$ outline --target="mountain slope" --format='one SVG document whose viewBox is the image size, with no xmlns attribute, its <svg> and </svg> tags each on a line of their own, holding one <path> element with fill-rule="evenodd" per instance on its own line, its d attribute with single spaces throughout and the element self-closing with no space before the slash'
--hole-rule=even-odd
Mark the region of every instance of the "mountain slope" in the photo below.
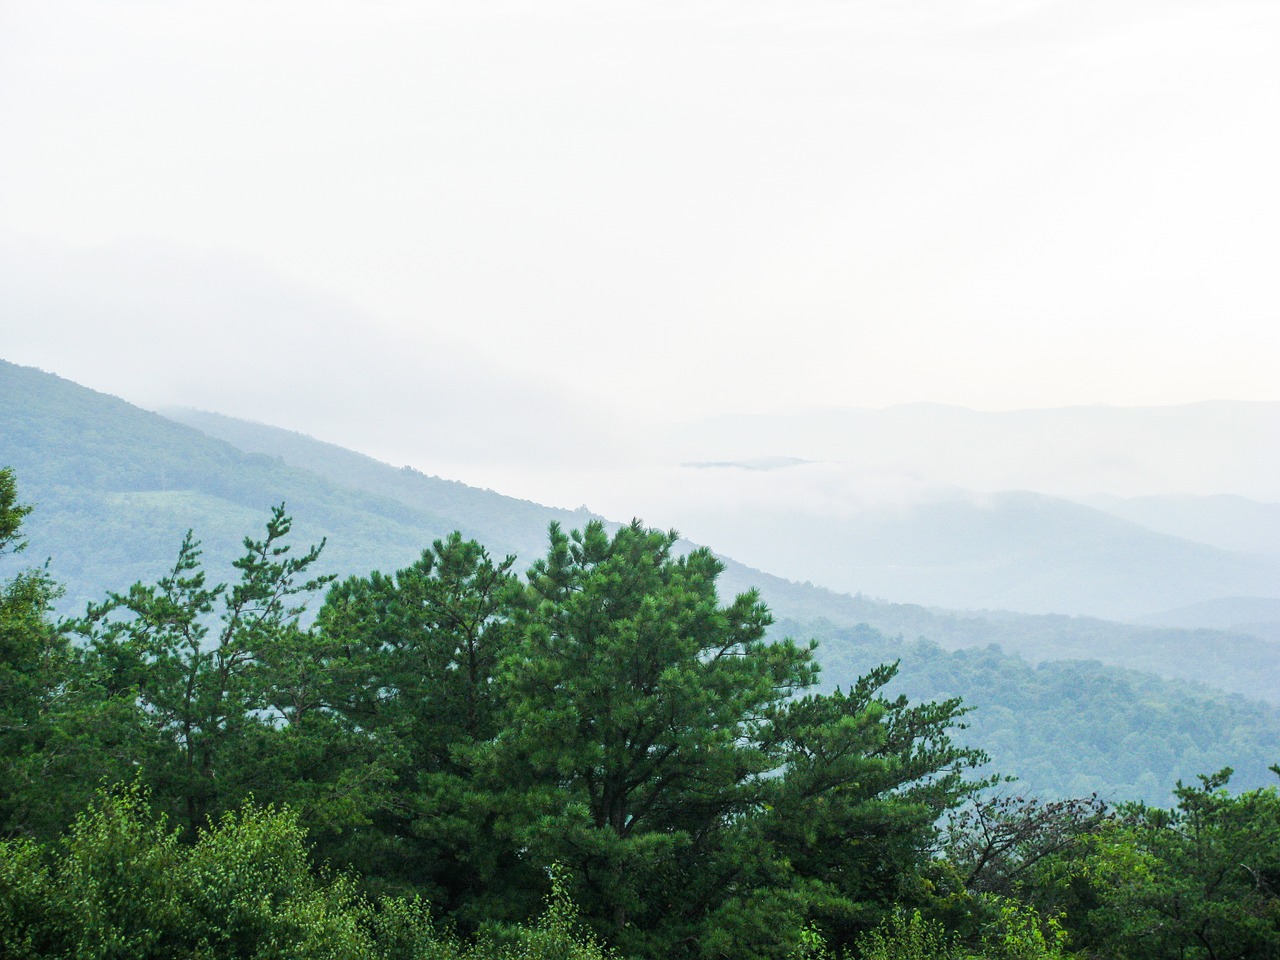
<svg viewBox="0 0 1280 960">
<path fill-rule="evenodd" d="M 1280 503 L 1259 501 L 1237 496 L 1150 496 L 1126 498 L 1096 494 L 1079 498 L 1081 502 L 1156 531 L 1236 552 L 1258 555 L 1280 555 Z"/>
<path fill-rule="evenodd" d="M 417 495 L 395 498 L 355 486 L 342 486 L 275 456 L 242 450 L 194 429 L 43 372 L 0 362 L 0 461 L 16 470 L 22 496 L 38 508 L 29 519 L 28 534 L 40 554 L 51 556 L 51 573 L 69 588 L 63 606 L 76 610 L 108 589 L 121 589 L 137 579 L 154 579 L 172 562 L 184 531 L 194 527 L 215 569 L 229 565 L 243 536 L 259 530 L 271 506 L 284 500 L 295 519 L 295 543 L 329 538 L 323 561 L 327 569 L 344 575 L 407 565 L 433 540 L 456 529 L 485 543 L 497 555 L 539 548 L 549 521 L 580 525 L 584 515 L 547 508 L 417 474 L 405 474 L 399 481 Z"/>
<path fill-rule="evenodd" d="M 1037 613 L 1066 613 L 1128 620 L 1181 604 L 1232 595 L 1271 595 L 1280 588 L 1280 558 L 1242 555 L 1155 531 L 1076 502 L 1029 492 L 1005 492 L 980 496 L 954 490 L 949 495 L 897 506 L 794 508 L 763 503 L 724 507 L 704 506 L 687 530 L 696 539 L 717 544 L 732 555 L 795 580 L 810 580 L 838 591 L 859 592 L 956 609 L 1003 609 Z"/>
</svg>

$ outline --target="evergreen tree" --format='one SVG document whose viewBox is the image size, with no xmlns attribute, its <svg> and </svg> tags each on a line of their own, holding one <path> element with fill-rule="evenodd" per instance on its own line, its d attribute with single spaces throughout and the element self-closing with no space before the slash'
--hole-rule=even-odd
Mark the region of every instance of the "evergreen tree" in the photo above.
<svg viewBox="0 0 1280 960">
<path fill-rule="evenodd" d="M 52 608 L 61 591 L 43 567 L 22 570 L 0 585 L 0 836 L 51 837 L 57 834 L 88 801 L 100 780 L 131 776 L 137 745 L 121 732 L 130 729 L 120 721 L 132 713 L 104 696 L 89 676 L 82 653 L 71 644 L 66 630 L 54 622 Z M 0 553 L 18 554 L 26 547 L 20 525 L 31 508 L 19 504 L 13 472 L 3 468 L 0 472 Z"/>
<path fill-rule="evenodd" d="M 491 790 L 476 779 L 477 749 L 502 733 L 503 705 L 496 680 L 498 666 L 512 644 L 511 604 L 518 587 L 513 556 L 496 563 L 482 546 L 455 533 L 426 550 L 417 562 L 393 574 L 350 578 L 332 588 L 318 617 L 322 635 L 343 654 L 330 665 L 338 671 L 339 702 L 350 721 L 377 738 L 384 757 L 393 766 L 395 802 L 379 811 L 375 830 L 360 834 L 363 849 L 351 849 L 353 860 L 366 874 L 393 889 L 415 889 L 470 928 L 485 919 L 521 919 L 537 908 L 542 888 L 535 880 L 515 885 L 514 876 L 532 869 L 494 840 L 497 811 Z M 515 907 L 492 895 L 504 886 L 527 892 Z"/>
<path fill-rule="evenodd" d="M 198 543 L 189 531 L 171 571 L 154 585 L 139 583 L 95 606 L 75 626 L 87 642 L 88 668 L 105 701 L 131 706 L 135 755 L 160 802 L 168 804 L 190 838 L 212 817 L 248 798 L 293 801 L 307 826 L 335 834 L 369 820 L 369 809 L 381 803 L 385 768 L 375 743 L 328 703 L 332 685 L 329 668 L 334 652 L 319 634 L 300 625 L 306 599 L 331 579 L 309 574 L 323 544 L 294 557 L 286 540 L 292 523 L 281 505 L 273 510 L 263 539 L 244 538 L 244 554 L 233 563 L 241 577 L 234 584 L 207 585 Z"/>
<path fill-rule="evenodd" d="M 916 706 L 879 696 L 893 668 L 875 670 L 847 694 L 794 698 L 816 680 L 813 646 L 764 639 L 771 615 L 753 591 L 722 605 L 715 587 L 723 565 L 705 548 L 676 556 L 676 536 L 631 523 L 610 536 L 599 522 L 567 535 L 553 525 L 548 554 L 531 567 L 524 596 L 514 613 L 519 641 L 511 647 L 499 679 L 506 706 L 506 727 L 487 752 L 486 772 L 505 796 L 500 826 L 526 860 L 563 863 L 574 877 L 574 893 L 589 918 L 623 951 L 645 956 L 779 957 L 800 948 L 814 918 L 822 919 L 839 944 L 878 922 L 927 855 L 938 815 L 972 788 L 963 774 L 985 757 L 953 746 L 947 734 L 962 713 L 958 701 Z"/>
<path fill-rule="evenodd" d="M 776 764 L 763 746 L 768 709 L 816 677 L 810 649 L 763 639 L 771 617 L 754 592 L 721 607 L 715 588 L 722 564 L 706 549 L 675 557 L 676 535 L 629 525 L 610 537 L 600 523 L 567 535 L 552 525 L 548 555 L 532 566 L 524 602 L 517 615 L 521 639 L 504 666 L 509 728 L 493 748 L 494 769 L 508 790 L 512 839 L 537 860 L 563 862 L 576 878 L 575 897 L 624 949 L 676 950 L 673 940 L 696 936 L 689 908 L 698 896 L 715 901 L 726 893 L 695 889 L 738 843 L 730 835 L 761 800 L 762 779 Z"/>
</svg>

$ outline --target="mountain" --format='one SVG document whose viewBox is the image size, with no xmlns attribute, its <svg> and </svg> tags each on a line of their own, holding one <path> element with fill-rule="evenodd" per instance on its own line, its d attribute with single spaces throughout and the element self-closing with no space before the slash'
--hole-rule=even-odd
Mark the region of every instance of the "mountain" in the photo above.
<svg viewBox="0 0 1280 960">
<path fill-rule="evenodd" d="M 373 473 L 390 479 L 365 487 L 336 483 L 274 455 L 244 450 L 174 421 L 37 370 L 0 362 L 0 461 L 15 469 L 24 498 L 37 506 L 26 527 L 35 552 L 50 557 L 50 572 L 68 588 L 63 607 L 72 610 L 137 580 L 156 579 L 173 560 L 184 531 L 194 527 L 214 568 L 227 570 L 243 536 L 261 528 L 270 507 L 284 500 L 295 520 L 295 541 L 329 540 L 323 558 L 328 569 L 344 575 L 408 565 L 434 540 L 456 529 L 486 544 L 494 554 L 538 554 L 550 521 L 579 526 L 587 515 L 554 509 L 379 464 Z"/>
<path fill-rule="evenodd" d="M 329 537 L 324 563 L 342 575 L 404 566 L 434 539 L 456 529 L 485 543 L 494 554 L 541 555 L 548 522 L 580 526 L 592 513 L 550 508 L 401 468 L 292 432 L 208 413 L 169 411 L 180 423 L 32 369 L 0 363 L 0 451 L 39 508 L 29 521 L 30 536 L 67 590 L 63 608 L 75 611 L 107 590 L 159 576 L 174 556 L 183 531 L 193 527 L 205 542 L 209 560 L 226 568 L 243 535 L 259 527 L 269 505 L 287 499 L 299 541 Z M 759 587 L 778 616 L 802 623 L 819 619 L 850 626 L 866 623 L 892 635 L 929 639 L 948 649 L 997 644 L 1030 660 L 1091 659 L 1171 677 L 1209 682 L 1222 689 L 1268 699 L 1280 697 L 1280 648 L 1248 634 L 1124 625 L 1094 618 L 958 612 L 874 600 L 865 593 L 852 596 L 770 575 L 727 558 L 726 591 Z M 787 546 L 780 536 L 777 551 L 780 565 L 786 560 Z M 981 542 L 975 538 L 967 549 L 981 559 Z"/>
<path fill-rule="evenodd" d="M 1081 497 L 1081 502 L 1152 530 L 1231 551 L 1262 556 L 1280 555 L 1280 503 L 1258 501 L 1233 495 L 1120 497 L 1104 494 Z"/>
<path fill-rule="evenodd" d="M 809 580 L 839 591 L 864 593 L 956 609 L 995 609 L 1133 619 L 1178 605 L 1232 595 L 1272 595 L 1280 589 L 1280 556 L 1245 555 L 1155 531 L 1105 512 L 1058 497 L 1023 491 L 976 495 L 960 490 L 916 502 L 859 506 L 795 507 L 765 503 L 703 505 L 684 527 L 694 539 L 719 544 L 725 552 L 794 580 Z"/>
<path fill-rule="evenodd" d="M 177 412 L 169 419 L 40 371 L 0 362 L 0 464 L 15 468 L 22 500 L 36 504 L 26 529 L 33 548 L 19 559 L 31 562 L 49 555 L 51 574 L 67 585 L 67 611 L 139 579 L 154 580 L 171 564 L 184 530 L 194 527 L 216 577 L 224 576 L 243 536 L 260 528 L 271 505 L 285 500 L 295 520 L 295 543 L 328 538 L 322 566 L 341 575 L 405 566 L 432 540 L 458 528 L 499 554 L 518 553 L 525 561 L 541 553 L 548 522 L 578 527 L 593 513 L 550 508 L 387 464 L 289 431 L 205 413 Z M 1025 777 L 1026 789 L 1057 793 L 1087 787 L 1162 803 L 1172 781 L 1231 763 L 1242 786 L 1268 782 L 1267 766 L 1280 757 L 1280 709 L 1187 682 L 1199 678 L 1258 696 L 1280 688 L 1280 649 L 1253 638 L 1206 632 L 1161 630 L 1061 617 L 975 616 L 850 596 L 778 578 L 726 559 L 725 594 L 756 586 L 779 618 L 778 633 L 819 637 L 824 686 L 846 685 L 876 662 L 902 659 L 898 688 L 920 698 L 959 695 L 978 707 L 967 740 L 992 751 L 997 769 Z M 1144 662 L 1166 674 L 1170 666 L 1188 680 L 1168 681 L 1095 663 L 1060 662 L 1081 656 Z"/>
<path fill-rule="evenodd" d="M 1280 600 L 1258 597 L 1227 597 L 1183 606 L 1144 617 L 1144 622 L 1160 626 L 1180 628 L 1206 628 L 1262 637 L 1280 644 Z"/>
<path fill-rule="evenodd" d="M 1231 597 L 1280 597 L 1280 404 L 1221 401 L 1160 408 L 1087 407 L 988 412 L 932 404 L 723 417 L 672 426 L 653 442 L 653 460 L 667 465 L 636 484 L 635 499 L 698 541 L 711 542 L 746 563 L 841 592 L 860 592 L 892 600 L 965 610 L 1004 610 L 1138 621 L 1174 608 Z"/>
<path fill-rule="evenodd" d="M 827 686 L 876 662 L 899 661 L 901 670 L 890 689 L 918 701 L 960 696 L 971 711 L 966 717 L 965 741 L 983 748 L 993 759 L 988 769 L 1020 779 L 1019 791 L 1062 797 L 1097 793 L 1107 799 L 1141 799 L 1149 803 L 1168 803 L 1171 784 L 1231 765 L 1243 783 L 1273 786 L 1280 713 L 1273 704 L 1221 696 L 1196 683 L 1161 680 L 1152 674 L 1108 666 L 1096 660 L 1055 659 L 1034 664 L 990 644 L 947 651 L 927 639 L 902 640 L 868 627 L 781 623 L 782 630 L 818 636 Z"/>
</svg>

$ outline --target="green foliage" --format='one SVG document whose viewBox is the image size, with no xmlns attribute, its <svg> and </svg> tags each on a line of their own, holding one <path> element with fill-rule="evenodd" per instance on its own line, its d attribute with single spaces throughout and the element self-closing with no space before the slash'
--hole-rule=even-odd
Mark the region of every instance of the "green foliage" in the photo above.
<svg viewBox="0 0 1280 960">
<path fill-rule="evenodd" d="M 1067 935 L 1056 918 L 1043 919 L 1033 907 L 1007 898 L 991 896 L 984 898 L 978 906 L 985 919 L 980 935 L 969 945 L 949 934 L 940 922 L 927 918 L 919 911 L 897 913 L 873 931 L 859 938 L 857 946 L 859 960 L 1067 960 Z"/>
<path fill-rule="evenodd" d="M 966 889 L 974 893 L 1012 896 L 1021 892 L 1022 885 L 1045 858 L 1061 855 L 1082 844 L 1108 820 L 1108 806 L 1096 796 L 1049 801 L 1012 794 L 987 794 L 949 813 L 944 849 L 948 861 L 960 874 L 960 881 Z"/>
<path fill-rule="evenodd" d="M 65 854 L 56 868 L 56 904 L 63 913 L 53 921 L 58 934 L 66 938 L 73 952 L 90 957 L 141 958 L 178 950 L 190 917 L 179 897 L 179 865 L 185 852 L 163 822 L 152 822 L 142 794 L 138 789 L 127 789 L 102 798 L 76 820 L 65 843 Z"/>
<path fill-rule="evenodd" d="M 799 930 L 799 942 L 797 946 L 788 956 L 788 960 L 828 960 L 833 956 L 818 926 L 813 922 Z"/>
<path fill-rule="evenodd" d="M 965 740 L 996 759 L 994 769 L 1017 777 L 1024 793 L 1053 799 L 1097 795 L 1109 798 L 1134 799 L 1157 805 L 1173 802 L 1170 785 L 1204 770 L 1231 764 L 1242 787 L 1262 787 L 1273 780 L 1268 767 L 1280 756 L 1280 710 L 1273 706 L 1092 662 L 1068 661 L 1032 664 L 992 646 L 948 651 L 931 642 L 894 640 L 871 629 L 788 623 L 786 630 L 806 629 L 822 641 L 824 676 L 847 676 L 860 670 L 862 664 L 897 660 L 902 665 L 890 688 L 917 701 L 943 700 L 962 693 L 967 707 Z"/>
<path fill-rule="evenodd" d="M 27 569 L 0 584 L 0 836 L 51 834 L 66 824 L 88 794 L 74 785 L 115 766 L 107 750 L 86 749 L 83 720 L 101 712 L 94 698 L 86 696 L 79 682 L 80 659 L 62 630 L 53 624 L 51 610 L 60 590 L 43 569 Z M 29 508 L 18 503 L 15 480 L 8 468 L 0 471 L 0 550 L 20 551 L 25 546 L 20 528 Z"/>
<path fill-rule="evenodd" d="M 6 550 L 17 553 L 24 549 L 26 544 L 20 537 L 19 533 L 23 520 L 31 512 L 31 507 L 19 503 L 17 497 L 16 481 L 10 468 L 0 468 L 0 554 Z"/>
<path fill-rule="evenodd" d="M 984 906 L 987 912 L 994 914 L 982 931 L 979 956 L 984 960 L 1065 960 L 1068 956 L 1066 950 L 1069 937 L 1056 917 L 1043 918 L 1033 906 L 1008 898 L 992 896 L 986 899 Z"/>
<path fill-rule="evenodd" d="M 566 873 L 560 865 L 550 867 L 550 890 L 546 896 L 544 911 L 535 924 L 524 926 L 490 927 L 475 945 L 466 951 L 467 960 L 585 960 L 611 960 L 614 956 L 583 923 L 577 906 L 568 893 Z"/>
<path fill-rule="evenodd" d="M 770 616 L 754 592 L 722 605 L 715 587 L 723 565 L 705 549 L 677 556 L 675 535 L 632 524 L 610 535 L 599 522 L 566 534 L 553 524 L 547 556 L 531 566 L 525 586 L 477 545 L 454 535 L 393 576 L 350 578 L 332 589 L 318 620 L 321 637 L 345 651 L 342 711 L 398 755 L 394 803 L 376 816 L 360 868 L 384 887 L 418 889 L 468 931 L 529 919 L 547 888 L 545 864 L 562 863 L 565 883 L 591 929 L 626 952 L 655 956 L 781 957 L 800 947 L 815 918 L 840 942 L 879 919 L 929 846 L 938 814 L 970 788 L 962 773 L 982 758 L 952 745 L 946 733 L 960 715 L 959 701 L 917 706 L 878 695 L 893 669 L 876 670 L 845 695 L 792 699 L 817 678 L 812 648 L 764 640 Z"/>
<path fill-rule="evenodd" d="M 896 664 L 873 669 L 846 693 L 803 697 L 784 704 L 771 731 L 783 753 L 786 774 L 770 781 L 771 801 L 765 829 L 797 873 L 827 889 L 839 889 L 841 899 L 818 912 L 841 943 L 883 916 L 885 906 L 913 899 L 919 865 L 927 860 L 936 838 L 934 826 L 940 816 L 984 784 L 966 779 L 966 773 L 987 759 L 980 753 L 955 746 L 948 734 L 964 713 L 958 700 L 912 705 L 904 697 L 886 698 L 881 691 L 895 676 Z"/>
<path fill-rule="evenodd" d="M 901 912 L 889 917 L 878 927 L 859 938 L 857 946 L 860 960 L 952 960 L 959 956 L 941 925 L 923 917 L 918 909 L 909 913 Z"/>
<path fill-rule="evenodd" d="M 380 573 L 350 578 L 333 587 L 319 616 L 320 635 L 344 653 L 329 664 L 343 715 L 375 738 L 392 765 L 395 802 L 378 812 L 376 830 L 362 832 L 363 852 L 355 851 L 354 864 L 392 888 L 411 886 L 473 928 L 483 918 L 520 918 L 536 907 L 537 893 L 509 910 L 486 895 L 498 876 L 534 871 L 492 840 L 497 811 L 488 792 L 476 782 L 476 749 L 499 734 L 501 705 L 495 682 L 496 672 L 515 636 L 507 619 L 512 592 L 520 589 L 509 558 L 495 563 L 480 545 L 455 534 L 426 550 L 417 562 L 389 577 Z"/>
<path fill-rule="evenodd" d="M 762 741 L 764 713 L 814 676 L 810 653 L 789 643 L 765 644 L 766 611 L 755 595 L 746 593 L 722 609 L 714 589 L 720 565 L 706 550 L 672 557 L 675 536 L 630 525 L 610 538 L 600 524 L 591 524 L 569 536 L 552 527 L 549 555 L 530 569 L 528 596 L 517 617 L 523 641 L 504 666 L 511 731 L 495 745 L 494 762 L 503 780 L 523 787 L 510 801 L 524 809 L 516 838 L 543 861 L 563 861 L 582 881 L 576 892 L 587 909 L 619 935 L 656 924 L 653 904 L 667 901 L 663 914 L 683 914 L 691 896 L 718 896 L 712 891 L 691 890 L 681 864 L 716 858 L 725 830 L 757 800 L 760 777 L 775 766 Z"/>
<path fill-rule="evenodd" d="M 0 462 L 12 465 L 40 508 L 23 525 L 42 557 L 53 554 L 49 574 L 66 587 L 55 612 L 76 613 L 111 589 L 123 593 L 132 581 L 155 582 L 172 569 L 174 533 L 194 526 L 206 546 L 202 562 L 211 583 L 234 579 L 238 537 L 256 523 L 263 506 L 286 498 L 298 520 L 293 532 L 304 543 L 329 537 L 324 563 L 342 575 L 408 567 L 427 544 L 457 528 L 500 555 L 515 552 L 524 564 L 541 553 L 547 521 L 580 526 L 587 513 L 557 510 L 388 465 L 291 432 L 206 414 L 178 413 L 188 427 L 47 374 L 0 361 Z M 1027 790 L 1050 798 L 1098 794 L 1167 805 L 1171 783 L 1229 763 L 1241 788 L 1269 784 L 1268 766 L 1280 755 L 1280 709 L 1081 661 L 1035 668 L 1035 660 L 1094 659 L 1188 677 L 1261 698 L 1273 696 L 1277 646 L 1234 634 L 1149 629 L 1082 618 L 955 614 L 846 596 L 783 580 L 730 562 L 720 581 L 725 592 L 758 586 L 780 619 L 779 636 L 818 637 L 826 689 L 847 686 L 875 663 L 901 661 L 892 689 L 920 702 L 963 696 L 968 707 L 966 742 L 997 758 L 999 771 L 1017 774 Z M 0 577 L 13 575 L 16 560 L 0 556 Z M 966 651 L 949 652 L 914 640 L 920 636 Z M 857 628 L 872 623 L 886 636 Z M 68 769 L 89 761 L 83 751 Z M 1004 655 L 983 648 L 1000 643 Z M 1202 656 L 1211 645 L 1221 656 Z"/>
<path fill-rule="evenodd" d="M 648 955 L 778 957 L 802 948 L 816 918 L 841 942 L 885 912 L 932 839 L 934 818 L 967 789 L 961 773 L 981 758 L 951 745 L 945 733 L 960 714 L 958 701 L 916 707 L 878 695 L 893 670 L 876 671 L 846 694 L 791 699 L 816 679 L 812 648 L 764 640 L 770 614 L 752 591 L 722 607 L 715 587 L 723 565 L 706 550 L 675 555 L 676 536 L 633 524 L 610 536 L 599 522 L 567 535 L 553 525 L 547 557 L 531 566 L 526 587 L 475 543 L 454 534 L 393 577 L 352 578 L 333 589 L 314 627 L 302 626 L 303 599 L 326 582 L 310 574 L 319 546 L 294 557 L 286 541 L 291 522 L 279 507 L 261 539 L 246 538 L 232 585 L 208 584 L 197 540 L 188 534 L 168 575 L 111 595 L 71 625 L 85 642 L 63 677 L 39 689 L 74 706 L 60 729 L 80 723 L 78 746 L 110 782 L 135 765 L 179 831 L 156 835 L 124 798 L 81 819 L 68 842 L 73 855 L 56 876 L 92 923 L 83 933 L 101 954 L 162 948 L 166 930 L 195 930 L 215 952 L 265 937 L 291 914 L 270 890 L 299 881 L 291 865 L 305 827 L 325 853 L 362 867 L 376 887 L 424 892 L 467 930 L 500 930 L 532 918 L 548 886 L 546 864 L 564 863 L 557 889 L 572 891 L 593 934 Z M 267 826 L 236 813 L 249 795 L 293 804 L 298 821 Z M 590 951 L 592 940 L 568 935 L 557 899 L 540 936 Z M 73 774 L 51 789 L 82 797 L 88 783 Z M 525 929 L 518 945 L 489 938 L 494 949 L 542 949 Z M 324 888 L 340 900 L 356 893 L 341 876 Z M 94 870 L 129 863 L 129 885 Z M 212 902 L 200 890 L 216 890 L 223 912 L 206 923 Z M 48 638 L 47 607 L 27 604 Z M 181 875 L 195 885 L 176 896 L 167 886 Z M 327 931 L 332 918 L 321 911 L 305 923 Z M 113 859 L 78 854 L 81 848 L 117 851 Z M 324 937 L 341 944 L 355 935 L 334 928 Z M 176 903 L 189 913 L 179 922 L 163 912 Z M 217 855 L 204 828 L 216 821 Z M 395 907 L 402 927 L 417 922 Z"/>
<path fill-rule="evenodd" d="M 0 955 L 14 959 L 64 957 L 88 960 L 158 960 L 169 956 L 214 960 L 267 957 L 282 960 L 607 960 L 609 953 L 578 923 L 576 910 L 556 875 L 543 917 L 536 924 L 468 944 L 432 923 L 426 904 L 417 898 L 382 898 L 375 904 L 362 897 L 351 877 L 313 871 L 307 855 L 304 828 L 290 811 L 246 805 L 200 831 L 194 845 L 184 845 L 163 816 L 153 816 L 142 789 L 135 785 L 99 795 L 57 847 L 45 847 L 28 840 L 0 841 Z"/>
<path fill-rule="evenodd" d="M 115 737 L 135 743 L 134 762 L 140 762 L 157 799 L 178 818 L 190 839 L 209 817 L 234 808 L 248 796 L 293 803 L 309 827 L 335 835 L 369 821 L 371 809 L 382 802 L 388 760 L 369 736 L 336 711 L 330 663 L 336 652 L 316 631 L 302 627 L 303 601 L 331 579 L 310 575 L 322 545 L 295 556 L 286 541 L 292 523 L 280 506 L 273 511 L 262 539 L 245 538 L 243 555 L 233 564 L 240 578 L 231 585 L 207 585 L 198 542 L 188 532 L 172 570 L 154 585 L 138 583 L 94 606 L 73 626 L 86 642 L 85 671 L 120 725 Z"/>
<path fill-rule="evenodd" d="M 62 909 L 56 898 L 54 882 L 44 858 L 44 851 L 38 843 L 24 838 L 0 842 L 0 954 L 15 960 L 53 956 L 58 927 L 52 920 Z"/>
<path fill-rule="evenodd" d="M 973 771 L 987 757 L 950 739 L 967 713 L 955 696 L 921 703 L 887 692 L 901 681 L 896 663 L 874 668 L 845 688 L 817 694 L 814 646 L 766 639 L 771 616 L 754 591 L 720 602 L 721 562 L 704 549 L 681 554 L 676 536 L 633 523 L 611 534 L 598 522 L 567 534 L 553 524 L 547 553 L 522 580 L 476 542 L 450 535 L 396 574 L 351 578 L 333 587 L 314 625 L 304 622 L 304 601 L 328 581 L 311 573 L 320 547 L 293 554 L 283 506 L 272 513 L 262 539 L 246 538 L 231 585 L 209 584 L 198 544 L 190 533 L 166 576 L 112 595 L 72 626 L 86 644 L 75 648 L 49 613 L 57 589 L 44 570 L 20 572 L 0 586 L 0 893 L 0 953 L 7 957 L 345 957 L 603 960 L 613 950 L 639 957 L 817 960 L 837 956 L 1011 960 L 1062 960 L 1068 947 L 1121 960 L 1269 957 L 1280 954 L 1280 803 L 1274 789 L 1227 793 L 1227 772 L 1178 789 L 1173 810 L 1133 803 L 1113 815 L 1098 802 L 977 797 Z M 1056 697 L 1071 673 L 1031 670 L 988 651 L 936 660 L 941 665 L 981 664 L 988 692 L 1027 696 Z M 0 538 L 18 546 L 24 514 L 9 472 L 0 470 Z M 83 808 L 99 780 L 118 785 Z M 1063 721 L 1077 735 L 1098 718 Z M 83 809 L 59 844 L 46 842 Z M 325 859 L 360 874 L 315 869 Z M 941 843 L 937 824 L 951 811 L 950 829 Z"/>
<path fill-rule="evenodd" d="M 304 832 L 291 813 L 247 807 L 201 833 L 194 846 L 182 845 L 163 817 L 153 818 L 142 791 L 136 785 L 100 796 L 77 820 L 60 849 L 44 852 L 28 841 L 0 845 L 0 909 L 21 922 L 4 924 L 5 956 L 68 956 L 117 960 L 177 956 L 212 958 L 266 956 L 306 958 L 364 958 L 378 955 L 366 921 L 369 909 L 347 877 L 319 878 L 311 872 L 303 840 Z"/>
<path fill-rule="evenodd" d="M 1127 960 L 1213 960 L 1280 956 L 1280 799 L 1274 787 L 1232 795 L 1226 790 L 1230 770 L 1200 778 L 1199 786 L 1177 786 L 1177 803 L 1171 810 L 1138 804 L 1121 808 L 1121 816 L 1105 825 L 1082 849 L 1047 863 L 1036 884 L 1043 896 L 1056 895 L 1077 943 L 1086 948 L 1110 950 Z"/>
</svg>

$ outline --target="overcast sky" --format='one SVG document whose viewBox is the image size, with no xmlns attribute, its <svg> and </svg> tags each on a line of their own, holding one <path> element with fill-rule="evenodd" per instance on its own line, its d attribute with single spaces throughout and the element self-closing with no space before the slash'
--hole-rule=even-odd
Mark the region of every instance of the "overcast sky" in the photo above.
<svg viewBox="0 0 1280 960">
<path fill-rule="evenodd" d="M 879 406 L 925 400 L 998 410 L 1083 403 L 1159 404 L 1211 399 L 1280 400 L 1280 5 L 1273 0 L 702 0 L 486 2 L 482 0 L 0 0 L 0 354 L 145 403 L 186 403 L 273 422 L 353 444 L 351 423 L 382 417 L 388 437 L 446 409 L 482 408 L 483 419 L 530 412 L 547 426 L 576 407 L 598 417 L 675 417 L 814 406 Z"/>
</svg>

